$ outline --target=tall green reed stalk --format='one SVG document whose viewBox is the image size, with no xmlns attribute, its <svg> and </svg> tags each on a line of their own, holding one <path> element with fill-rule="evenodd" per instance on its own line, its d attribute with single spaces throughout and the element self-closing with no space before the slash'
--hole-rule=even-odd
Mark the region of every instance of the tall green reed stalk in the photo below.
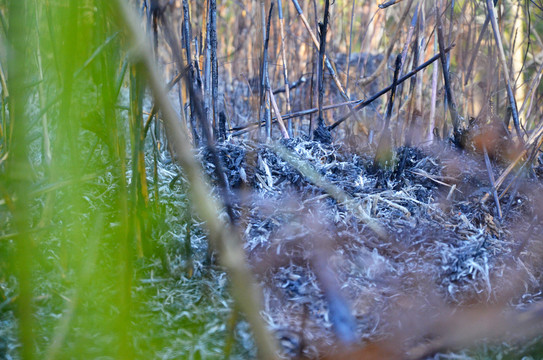
<svg viewBox="0 0 543 360">
<path fill-rule="evenodd" d="M 3 107 L 7 103 L 9 111 L 3 111 L 1 152 L 6 161 L 0 164 L 2 197 L 10 204 L 5 214 L 12 219 L 3 231 L 15 234 L 3 247 L 1 258 L 16 275 L 16 301 L 21 359 L 41 358 L 54 359 L 76 355 L 81 357 L 106 356 L 132 359 L 131 328 L 131 298 L 134 257 L 143 254 L 143 241 L 148 215 L 145 211 L 148 200 L 143 152 L 142 111 L 143 87 L 137 67 L 130 68 L 130 122 L 118 107 L 124 74 L 122 41 L 112 23 L 111 10 L 106 2 L 95 0 L 71 1 L 53 1 L 17 0 L 1 8 L 7 16 L 6 56 L 2 61 L 2 69 L 7 62 L 7 88 L 3 86 Z M 36 316 L 39 293 L 60 285 L 52 300 L 62 312 L 58 320 L 45 322 Z M 129 183 L 127 176 L 130 165 L 132 177 Z M 131 150 L 130 164 L 127 155 L 128 145 Z"/>
</svg>

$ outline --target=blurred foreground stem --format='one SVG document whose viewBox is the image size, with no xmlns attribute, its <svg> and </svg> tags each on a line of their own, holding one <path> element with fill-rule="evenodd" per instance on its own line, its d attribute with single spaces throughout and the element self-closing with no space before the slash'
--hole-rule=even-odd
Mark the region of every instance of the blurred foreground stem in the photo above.
<svg viewBox="0 0 543 360">
<path fill-rule="evenodd" d="M 14 205 L 12 213 L 14 226 L 18 234 L 15 238 L 16 248 L 16 254 L 12 265 L 16 271 L 19 288 L 19 296 L 16 302 L 19 322 L 19 339 L 21 343 L 20 355 L 23 360 L 33 359 L 35 346 L 34 339 L 34 326 L 32 297 L 33 281 L 33 258 L 34 244 L 30 234 L 29 207 L 30 196 L 28 190 L 31 184 L 31 170 L 28 156 L 27 133 L 30 121 L 26 112 L 28 100 L 28 87 L 30 66 L 28 53 L 30 36 L 27 15 L 33 13 L 30 8 L 32 2 L 25 0 L 9 1 L 9 21 L 8 42 L 10 50 L 8 55 L 9 119 L 12 134 L 7 161 L 7 183 Z"/>
<path fill-rule="evenodd" d="M 193 206 L 201 219 L 205 221 L 211 244 L 219 253 L 221 262 L 231 277 L 233 295 L 240 307 L 244 312 L 253 330 L 260 357 L 264 359 L 277 359 L 277 346 L 260 315 L 261 301 L 258 288 L 249 269 L 240 240 L 236 232 L 220 221 L 218 205 L 210 195 L 211 190 L 203 178 L 198 164 L 192 154 L 186 131 L 185 124 L 178 121 L 176 113 L 170 102 L 161 79 L 150 54 L 149 47 L 145 42 L 146 38 L 137 21 L 125 1 L 117 0 L 113 3 L 115 12 L 119 17 L 121 27 L 129 38 L 133 56 L 133 61 L 140 64 L 149 84 L 156 102 L 163 113 L 163 117 L 169 142 L 174 150 L 178 162 L 182 167 L 188 180 Z"/>
</svg>

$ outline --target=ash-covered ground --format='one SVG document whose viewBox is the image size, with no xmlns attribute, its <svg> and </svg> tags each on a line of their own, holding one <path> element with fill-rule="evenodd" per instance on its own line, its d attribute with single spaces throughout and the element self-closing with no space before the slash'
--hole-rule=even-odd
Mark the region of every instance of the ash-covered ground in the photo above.
<svg viewBox="0 0 543 360">
<path fill-rule="evenodd" d="M 542 207 L 541 166 L 528 171 L 512 182 L 500 201 L 504 218 L 499 219 L 493 197 L 481 202 L 485 194 L 492 190 L 482 154 L 461 152 L 444 143 L 422 148 L 401 148 L 396 151 L 396 164 L 405 156 L 404 171 L 374 169 L 372 152 L 361 154 L 350 153 L 337 146 L 297 138 L 280 142 L 282 148 L 318 172 L 319 180 L 303 175 L 277 151 L 277 144 L 256 144 L 246 140 L 233 140 L 219 144 L 218 148 L 230 186 L 238 229 L 243 235 L 247 255 L 263 289 L 266 320 L 277 336 L 287 357 L 317 357 L 344 346 L 375 343 L 401 338 L 401 353 L 409 354 L 410 349 L 440 336 L 431 335 L 442 319 L 456 311 L 505 303 L 509 309 L 521 308 L 541 299 Z M 207 173 L 214 178 L 214 166 L 209 152 L 203 150 L 201 158 Z M 342 191 L 348 201 L 330 193 L 329 186 Z M 499 176 L 503 170 L 502 165 L 493 162 L 494 177 Z"/>
</svg>

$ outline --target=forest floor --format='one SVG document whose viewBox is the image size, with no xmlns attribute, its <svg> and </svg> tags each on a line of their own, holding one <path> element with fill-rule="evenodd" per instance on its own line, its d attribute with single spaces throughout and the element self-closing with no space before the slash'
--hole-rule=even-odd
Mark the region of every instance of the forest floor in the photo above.
<svg viewBox="0 0 543 360">
<path fill-rule="evenodd" d="M 542 298 L 542 205 L 543 167 L 539 164 L 515 181 L 501 199 L 502 220 L 491 195 L 485 203 L 480 200 L 492 190 L 483 154 L 456 150 L 448 144 L 438 143 L 422 148 L 413 147 L 396 149 L 396 165 L 404 159 L 403 171 L 374 169 L 371 148 L 354 153 L 337 145 L 297 138 L 262 144 L 236 138 L 217 144 L 230 186 L 236 222 L 251 266 L 264 292 L 264 318 L 279 341 L 284 355 L 290 358 L 315 358 L 332 354 L 346 346 L 377 346 L 382 351 L 393 349 L 410 358 L 469 359 L 538 357 L 541 347 L 533 327 L 515 320 L 508 330 L 502 316 L 525 312 L 531 315 Z M 157 182 L 149 175 L 149 185 L 158 187 L 165 222 L 153 230 L 153 241 L 160 245 L 154 256 L 144 258 L 135 264 L 132 297 L 134 311 L 132 336 L 134 352 L 138 358 L 186 359 L 221 358 L 253 358 L 257 353 L 247 324 L 238 313 L 229 294 L 227 276 L 209 253 L 203 224 L 190 211 L 184 179 L 165 151 L 159 158 Z M 36 316 L 41 349 L 47 344 L 67 304 L 72 285 L 57 268 L 63 266 L 54 259 L 37 274 Z M 14 280 L 8 277 L 0 283 L 4 301 L 0 306 L 0 358 L 18 358 L 17 327 L 13 314 Z M 87 334 L 90 348 L 81 349 L 83 343 L 65 338 L 62 358 L 82 354 L 108 359 L 102 349 L 115 341 L 99 331 Z M 111 309 L 93 309 L 93 298 L 102 296 L 98 287 L 91 287 L 83 305 L 98 327 L 111 315 Z M 108 199 L 99 183 L 85 194 L 95 206 L 106 206 Z M 208 176 L 215 177 L 209 151 L 200 148 L 199 157 Z M 495 178 L 501 174 L 505 166 L 496 158 L 490 161 Z M 60 248 L 55 239 L 43 249 Z M 96 181 L 108 187 L 108 176 Z M 302 163 L 308 164 L 313 173 L 303 169 Z M 494 332 L 480 323 L 492 324 Z M 466 331 L 475 328 L 477 335 Z M 473 341 L 485 337 L 486 342 Z"/>
<path fill-rule="evenodd" d="M 501 220 L 492 196 L 485 202 L 480 200 L 492 189 L 483 154 L 456 150 L 447 144 L 437 144 L 423 148 L 397 148 L 397 163 L 403 162 L 403 171 L 374 169 L 372 150 L 357 154 L 344 151 L 340 146 L 298 139 L 280 141 L 282 145 L 258 145 L 245 141 L 222 144 L 220 150 L 231 187 L 237 192 L 235 207 L 241 232 L 245 235 L 245 247 L 254 270 L 263 286 L 267 321 L 280 338 L 283 349 L 291 357 L 317 357 L 353 342 L 377 343 L 390 338 L 402 338 L 399 345 L 407 354 L 416 345 L 428 342 L 428 333 L 453 337 L 485 319 L 482 314 L 455 324 L 448 318 L 453 313 L 506 304 L 508 309 L 522 309 L 541 299 L 541 199 L 543 167 L 537 167 L 523 180 L 517 180 L 501 200 Z M 505 169 L 497 157 L 491 164 L 495 178 Z M 310 165 L 318 174 L 304 173 L 297 160 Z M 205 161 L 209 175 L 213 175 L 212 163 Z M 445 341 L 442 350 L 459 345 Z M 451 323 L 450 328 L 437 330 L 445 323 Z M 431 340 L 427 350 L 432 356 L 433 346 Z M 516 356 L 520 354 L 516 348 L 512 352 Z"/>
</svg>

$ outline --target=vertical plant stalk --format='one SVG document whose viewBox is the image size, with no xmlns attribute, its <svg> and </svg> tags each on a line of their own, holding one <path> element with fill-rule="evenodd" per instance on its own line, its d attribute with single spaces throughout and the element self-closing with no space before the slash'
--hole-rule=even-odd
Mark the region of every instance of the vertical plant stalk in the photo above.
<svg viewBox="0 0 543 360">
<path fill-rule="evenodd" d="M 204 180 L 199 166 L 192 154 L 192 149 L 187 141 L 186 126 L 178 121 L 175 111 L 169 100 L 157 70 L 149 53 L 147 44 L 136 19 L 133 15 L 124 0 L 115 0 L 114 6 L 122 27 L 128 36 L 129 42 L 132 46 L 135 61 L 140 62 L 156 102 L 162 111 L 169 141 L 176 155 L 176 159 L 187 177 L 193 206 L 202 220 L 206 223 L 211 244 L 219 253 L 219 259 L 230 275 L 234 299 L 238 302 L 241 310 L 245 312 L 248 321 L 252 328 L 259 351 L 260 359 L 277 359 L 277 346 L 274 339 L 266 327 L 260 315 L 261 301 L 257 286 L 247 264 L 241 242 L 236 232 L 227 225 L 220 221 L 218 204 L 211 195 L 211 190 Z"/>
<path fill-rule="evenodd" d="M 513 87 L 515 90 L 515 98 L 519 101 L 524 101 L 526 94 L 525 75 L 523 71 L 525 64 L 525 60 L 523 49 L 525 46 L 525 34 L 523 28 L 523 26 L 526 22 L 525 14 L 520 5 L 520 0 L 518 1 L 512 1 L 510 14 L 514 14 L 513 23 L 513 29 L 511 30 L 511 34 L 515 34 L 515 40 L 511 42 L 511 58 L 512 64 L 511 69 L 512 73 Z M 526 120 L 524 117 L 522 125 L 525 129 L 526 124 Z M 519 118 L 523 113 L 519 112 Z M 531 26 L 528 23 L 527 26 Z"/>
<path fill-rule="evenodd" d="M 324 120 L 322 106 L 323 108 L 324 86 L 324 62 L 326 47 L 326 40 L 327 30 L 329 18 L 329 0 L 325 0 L 324 18 L 322 23 L 319 23 L 320 36 L 319 53 L 318 61 L 317 65 L 318 87 L 318 127 L 324 127 Z"/>
<path fill-rule="evenodd" d="M 264 20 L 265 27 L 262 57 L 262 62 L 260 72 L 260 77 L 261 81 L 260 88 L 260 120 L 265 123 L 266 140 L 271 140 L 271 120 L 270 107 L 266 96 L 268 91 L 266 90 L 270 87 L 269 83 L 268 68 L 268 55 L 269 37 L 271 22 L 271 16 L 273 11 L 274 3 L 271 3 L 269 12 L 267 22 Z"/>
<path fill-rule="evenodd" d="M 285 40 L 284 23 L 282 4 L 282 0 L 277 0 L 278 7 L 278 11 L 280 30 L 281 44 L 281 48 L 283 75 L 285 85 L 286 107 L 286 112 L 287 114 L 291 112 L 290 93 L 290 84 L 288 78 L 288 72 L 287 61 Z M 293 136 L 292 119 L 288 119 L 287 125 L 287 129 L 289 136 Z"/>
<path fill-rule="evenodd" d="M 144 152 L 144 129 L 142 128 L 143 118 L 143 106 L 144 86 L 141 71 L 137 66 L 131 66 L 130 73 L 130 124 L 132 160 L 132 179 L 130 187 L 132 208 L 133 212 L 130 217 L 131 224 L 130 228 L 133 233 L 136 240 L 137 253 L 140 258 L 144 256 L 144 216 L 141 215 L 145 212 L 148 202 L 148 196 Z"/>
<path fill-rule="evenodd" d="M 183 0 L 183 27 L 182 36 L 183 46 L 189 69 L 189 72 L 194 73 L 195 69 L 192 62 L 191 43 L 192 32 L 191 32 L 190 9 L 188 0 Z M 190 117 L 189 119 L 191 127 L 193 139 L 195 146 L 199 146 L 200 138 L 198 132 L 194 115 L 195 114 L 193 102 L 189 100 L 190 112 Z M 184 93 L 186 93 L 187 89 L 183 88 Z M 183 107 L 180 111 L 184 111 Z M 182 87 L 180 84 L 179 86 L 181 89 Z"/>
<path fill-rule="evenodd" d="M 406 40 L 403 48 L 401 54 L 402 59 L 401 64 L 400 72 L 398 76 L 400 79 L 403 74 L 403 67 L 406 62 L 407 56 L 409 50 L 409 46 L 412 42 L 414 31 L 416 27 L 418 22 L 419 4 L 417 4 L 408 30 Z M 403 100 L 402 94 L 403 92 L 403 84 L 397 86 L 399 87 L 398 91 L 400 94 L 398 110 L 396 129 L 402 128 L 402 124 L 400 123 L 399 116 L 400 109 L 403 108 L 402 100 Z M 395 139 L 393 139 L 397 144 L 401 144 L 403 135 L 403 131 L 398 134 L 398 131 L 395 131 Z M 410 82 L 410 92 L 408 96 L 413 97 L 413 90 L 415 78 L 412 78 Z M 407 128 L 407 124 L 404 124 L 403 128 Z M 409 117 L 409 112 L 407 113 L 408 117 Z M 413 67 L 416 68 L 415 64 Z"/>
<path fill-rule="evenodd" d="M 156 61 L 158 58 L 158 24 L 160 13 L 160 7 L 159 0 L 148 0 L 149 4 L 148 11 L 148 26 L 151 30 L 151 34 L 153 45 L 152 50 Z M 159 145 L 158 146 L 162 146 L 161 135 L 161 125 L 159 121 L 154 121 L 154 131 L 155 137 Z"/>
<path fill-rule="evenodd" d="M 349 35 L 349 48 L 347 56 L 347 61 L 346 80 L 345 91 L 348 96 L 349 96 L 349 92 L 350 62 L 352 47 L 352 40 L 353 26 L 356 0 L 352 0 L 352 5 L 350 22 Z"/>
<path fill-rule="evenodd" d="M 419 7 L 418 3 L 415 8 L 415 9 L 411 23 L 408 29 L 408 31 L 405 43 L 401 53 L 402 59 L 401 63 L 402 63 L 400 70 L 399 78 L 403 77 L 403 67 L 406 62 L 407 55 L 409 48 L 409 46 L 413 37 L 414 31 L 418 22 Z"/>
<path fill-rule="evenodd" d="M 409 12 L 414 0 L 410 0 L 407 4 L 404 11 L 401 16 L 398 22 L 395 30 L 391 40 L 390 39 L 390 44 L 385 53 L 383 59 L 374 73 L 360 80 L 359 83 L 362 87 L 363 86 L 367 85 L 374 81 L 387 66 L 388 64 L 388 60 L 391 55 L 394 48 L 399 38 L 403 24 L 408 16 Z"/>
<path fill-rule="evenodd" d="M 42 63 L 41 46 L 40 41 L 38 13 L 37 0 L 35 0 L 34 6 L 35 16 L 35 21 L 36 29 L 38 32 L 36 47 L 36 57 L 38 69 L 40 83 L 38 84 L 38 88 L 40 107 L 43 110 L 46 106 L 46 100 L 45 91 L 43 83 L 44 79 L 44 75 Z M 48 126 L 48 120 L 47 113 L 44 113 L 42 117 L 43 141 L 43 149 L 45 164 L 50 165 L 52 156 Z M 4 84 L 4 81 L 1 82 Z"/>
<path fill-rule="evenodd" d="M 210 26 L 210 33 L 211 59 L 211 79 L 212 101 L 212 113 L 214 136 L 218 135 L 218 109 L 219 104 L 218 93 L 218 69 L 217 46 L 217 7 L 216 0 L 210 0 L 209 18 Z"/>
<path fill-rule="evenodd" d="M 13 224 L 18 235 L 15 239 L 15 251 L 14 268 L 16 269 L 19 294 L 16 311 L 18 322 L 21 360 L 30 360 L 34 358 L 34 319 L 32 299 L 34 258 L 34 243 L 29 231 L 30 227 L 29 214 L 29 196 L 30 182 L 29 178 L 30 166 L 27 148 L 27 130 L 30 126 L 30 122 L 25 110 L 27 107 L 28 89 L 24 87 L 28 80 L 29 63 L 27 54 L 30 37 L 27 15 L 30 11 L 30 0 L 9 1 L 9 27 L 7 37 L 10 51 L 8 57 L 9 117 L 12 134 L 6 166 L 8 186 L 12 191 L 12 199 L 17 199 L 13 203 Z"/>
<path fill-rule="evenodd" d="M 492 189 L 492 191 L 494 198 L 499 219 L 502 220 L 502 212 L 496 187 L 495 184 L 495 179 L 490 161 L 487 150 L 485 145 L 483 145 L 484 158 L 490 182 Z"/>
<path fill-rule="evenodd" d="M 273 92 L 270 87 L 269 86 L 267 90 L 270 100 L 271 104 L 276 115 L 277 122 L 279 126 L 282 136 L 287 139 L 289 138 L 289 134 L 287 129 L 284 124 L 283 120 L 274 95 Z"/>
<path fill-rule="evenodd" d="M 420 66 L 420 63 L 424 57 L 425 46 L 426 42 L 425 34 L 426 26 L 426 22 L 425 7 L 426 1 L 422 0 L 422 4 L 421 4 L 420 8 L 419 35 L 420 36 L 419 43 L 419 62 L 416 67 Z M 421 76 L 417 77 L 416 84 L 416 93 L 415 110 L 419 116 L 423 117 L 423 89 L 424 75 L 421 74 Z M 421 122 L 421 129 L 423 132 L 423 126 Z M 419 139 L 423 140 L 423 136 Z"/>
<path fill-rule="evenodd" d="M 441 17 L 438 2 L 436 2 L 435 6 L 436 18 L 436 22 L 438 42 L 443 75 L 446 96 L 453 126 L 453 137 L 456 145 L 460 145 L 460 119 L 457 110 L 457 106 L 452 91 L 451 87 L 447 61 L 447 57 L 445 52 L 445 48 Z"/>
<path fill-rule="evenodd" d="M 437 95 L 438 73 L 438 64 L 434 62 L 433 66 L 432 73 L 431 96 L 429 120 L 427 138 L 426 136 L 427 141 L 432 142 L 434 139 L 434 130 L 436 126 L 435 121 L 436 109 Z M 434 34 L 434 52 L 437 52 L 438 45 L 437 44 L 437 34 Z"/>
<path fill-rule="evenodd" d="M 331 61 L 325 54 L 324 57 L 324 63 L 333 80 L 341 95 L 346 102 L 350 100 L 342 86 L 338 76 Z M 317 51 L 319 51 L 319 42 L 307 20 L 297 0 L 292 0 L 293 3 L 301 19 L 304 26 L 308 32 Z M 363 123 L 357 112 L 353 109 L 351 105 L 347 105 L 351 115 L 354 116 L 358 123 Z M 363 126 L 364 133 L 369 136 L 369 131 Z"/>
<path fill-rule="evenodd" d="M 208 137 L 206 140 L 208 144 L 214 139 L 214 134 L 216 134 L 216 130 L 213 123 L 212 94 L 212 82 L 211 41 L 211 16 L 210 12 L 211 0 L 206 0 L 206 26 L 205 37 L 204 52 L 205 56 L 203 81 L 204 89 L 204 108 L 206 123 L 205 127 L 211 129 L 211 138 Z"/>
<path fill-rule="evenodd" d="M 520 142 L 524 145 L 524 140 L 520 125 L 517 106 L 514 94 L 511 85 L 511 80 L 504 51 L 500 33 L 495 14 L 494 10 L 494 6 L 492 0 L 486 0 L 486 2 L 488 13 L 492 27 L 494 36 L 498 50 L 498 55 L 499 55 L 506 82 L 506 88 L 509 102 L 512 110 L 512 114 L 514 126 L 518 137 Z"/>
<path fill-rule="evenodd" d="M 417 82 L 422 76 L 422 73 L 420 76 L 416 75 L 410 80 L 409 90 L 408 93 L 409 99 L 407 115 L 407 120 L 405 124 L 404 133 L 405 139 L 404 139 L 406 147 L 401 161 L 400 172 L 403 171 L 402 168 L 405 163 L 407 152 L 407 147 L 411 146 L 413 139 L 412 139 L 415 121 L 417 114 L 415 107 L 416 95 L 415 89 Z M 414 36 L 414 40 L 412 46 L 412 68 L 414 69 L 420 65 L 420 53 L 422 49 L 421 43 L 419 38 L 421 35 L 420 28 L 415 21 L 416 30 Z M 423 12 L 417 5 L 416 12 Z M 420 17 L 423 14 L 419 14 Z"/>
<path fill-rule="evenodd" d="M 484 22 L 480 33 L 475 46 L 472 52 L 472 56 L 469 63 L 468 68 L 466 72 L 465 78 L 464 85 L 467 85 L 470 79 L 471 75 L 480 46 L 482 40 L 490 22 L 490 17 L 491 16 L 487 15 Z"/>
<path fill-rule="evenodd" d="M 393 105 L 395 98 L 395 94 L 398 83 L 398 77 L 401 70 L 402 62 L 402 57 L 400 53 L 396 58 L 395 63 L 395 68 L 393 80 L 391 87 L 389 100 L 387 106 L 384 128 L 379 141 L 374 159 L 373 165 L 374 169 L 390 167 L 392 164 L 393 155 L 392 142 L 392 136 L 390 128 L 390 120 L 392 115 Z"/>
<path fill-rule="evenodd" d="M 543 75 L 543 62 L 537 70 L 536 74 L 533 78 L 529 88 L 519 112 L 519 114 L 525 114 L 526 122 L 526 127 L 530 129 L 531 122 L 528 122 L 527 118 L 531 112 L 526 108 L 528 103 L 530 103 L 530 109 L 534 103 L 534 97 L 537 91 L 535 91 L 538 87 Z"/>
<path fill-rule="evenodd" d="M 183 58 L 179 46 L 180 42 L 177 37 L 177 34 L 171 30 L 172 28 L 167 18 L 163 18 L 163 30 L 166 40 L 171 48 L 174 56 L 174 60 L 185 81 L 185 84 L 190 94 L 191 100 L 194 104 L 195 116 L 201 123 L 204 135 L 207 140 L 207 148 L 211 155 L 212 160 L 215 166 L 214 171 L 218 180 L 219 186 L 221 191 L 221 195 L 224 201 L 227 213 L 232 224 L 236 220 L 232 208 L 232 202 L 229 183 L 216 147 L 212 129 L 209 123 L 205 121 L 205 112 L 203 112 L 203 101 L 201 98 L 201 94 L 198 90 L 197 82 L 192 76 L 192 72 L 186 73 L 187 68 L 183 62 Z"/>
</svg>

